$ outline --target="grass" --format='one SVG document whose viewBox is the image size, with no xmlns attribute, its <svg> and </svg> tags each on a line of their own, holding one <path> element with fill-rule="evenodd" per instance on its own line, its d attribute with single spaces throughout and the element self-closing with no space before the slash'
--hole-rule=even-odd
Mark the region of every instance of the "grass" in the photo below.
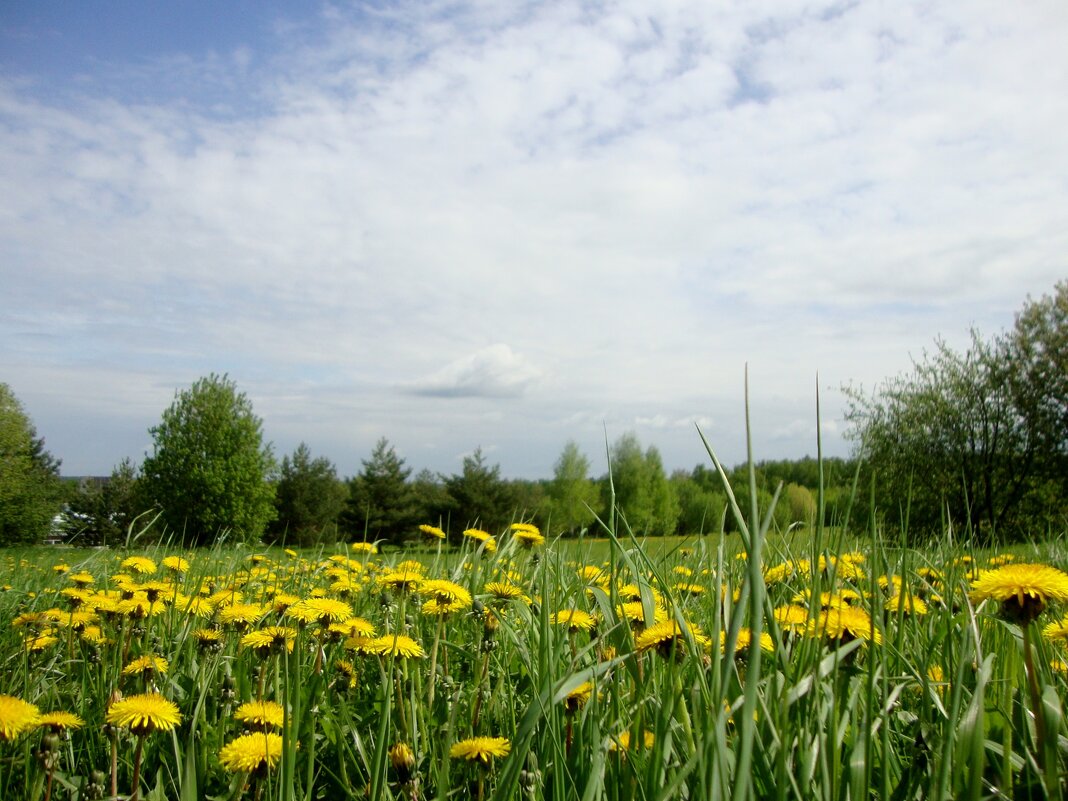
<svg viewBox="0 0 1068 801">
<path fill-rule="evenodd" d="M 38 726 L 0 740 L 1 798 L 289 799 L 350 798 L 443 799 L 776 799 L 1057 798 L 1064 792 L 1066 728 L 1061 700 L 1068 689 L 1063 637 L 1043 638 L 1040 627 L 1065 615 L 1055 591 L 1037 623 L 1005 620 L 996 603 L 969 596 L 978 574 L 1004 558 L 1068 565 L 1063 540 L 993 553 L 943 541 L 915 550 L 881 537 L 848 535 L 846 526 L 775 535 L 760 510 L 740 511 L 741 534 L 645 540 L 632 535 L 623 517 L 603 522 L 604 537 L 527 547 L 500 531 L 495 552 L 469 540 L 461 550 L 371 555 L 343 547 L 334 552 L 228 549 L 179 554 L 164 548 L 112 551 L 40 548 L 4 554 L 0 599 L 0 693 L 81 716 L 84 726 L 54 735 Z M 233 717 L 240 703 L 263 699 L 284 707 L 278 760 L 247 772 L 231 772 L 219 758 L 222 747 L 251 730 Z M 176 729 L 139 736 L 104 721 L 115 695 L 154 691 L 176 703 L 182 718 Z M 412 638 L 421 655 L 406 655 L 316 620 L 298 621 L 293 604 L 316 596 L 341 601 L 380 636 Z M 427 613 L 418 587 L 399 592 L 387 577 L 414 554 L 423 577 L 450 580 L 471 595 L 446 617 Z M 457 744 L 475 737 L 507 739 L 507 752 L 472 760 L 451 756 Z M 272 625 L 291 629 L 273 648 L 242 645 L 243 638 Z M 149 654 L 167 659 L 167 673 L 123 674 L 134 659 Z M 149 558 L 160 572 L 142 577 L 121 566 L 132 554 Z M 246 623 L 224 623 L 237 602 L 258 606 Z M 179 555 L 189 560 L 188 573 L 166 575 L 161 559 Z M 92 592 L 82 596 L 69 592 L 79 572 L 93 576 Z M 113 606 L 123 594 L 150 600 L 137 612 Z M 522 597 L 503 601 L 491 581 L 516 586 Z M 592 615 L 594 627 L 565 624 L 572 610 Z M 204 629 L 218 631 L 218 643 L 202 641 Z M 820 609 L 830 603 L 848 605 L 844 613 Z"/>
</svg>

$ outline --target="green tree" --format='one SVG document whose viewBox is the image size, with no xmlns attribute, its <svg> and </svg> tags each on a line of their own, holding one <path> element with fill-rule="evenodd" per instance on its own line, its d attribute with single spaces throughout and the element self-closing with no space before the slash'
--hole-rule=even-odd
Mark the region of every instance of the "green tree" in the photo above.
<svg viewBox="0 0 1068 801">
<path fill-rule="evenodd" d="M 44 447 L 44 439 L 38 438 L 32 423 L 8 385 L 0 382 L 0 545 L 39 543 L 50 533 L 53 520 L 60 508 L 62 492 L 58 475 L 59 463 Z"/>
<path fill-rule="evenodd" d="M 369 459 L 362 461 L 362 471 L 348 482 L 349 498 L 342 516 L 342 522 L 347 532 L 358 540 L 381 541 L 398 544 L 411 534 L 420 521 L 420 512 L 409 477 L 412 471 L 385 438 L 380 438 Z"/>
<path fill-rule="evenodd" d="M 511 522 L 514 501 L 508 484 L 500 478 L 500 465 L 488 466 L 480 446 L 473 454 L 464 458 L 462 472 L 445 478 L 444 485 L 451 502 L 451 516 L 454 523 L 461 523 L 462 527 L 453 526 L 454 530 L 449 532 L 454 541 L 458 541 L 463 527 L 478 527 L 495 534 Z"/>
<path fill-rule="evenodd" d="M 679 508 L 664 470 L 661 457 L 657 449 L 651 446 L 643 453 L 637 435 L 631 432 L 621 436 L 611 447 L 612 476 L 617 506 L 636 533 L 659 535 L 672 534 L 675 530 L 679 513 Z"/>
<path fill-rule="evenodd" d="M 973 330 L 969 349 L 959 353 L 940 341 L 908 373 L 886 380 L 870 398 L 857 388 L 846 387 L 851 434 L 864 461 L 863 484 L 878 488 L 879 513 L 890 523 L 917 535 L 934 534 L 943 530 L 946 520 L 983 541 L 1045 534 L 1050 525 L 1063 526 L 1068 504 L 1065 500 L 1065 451 L 1068 447 L 1068 428 L 1065 417 L 1068 360 L 1068 284 L 1061 284 L 1055 297 L 1027 303 L 1012 333 L 988 342 Z"/>
<path fill-rule="evenodd" d="M 598 488 L 589 476 L 590 463 L 575 441 L 568 441 L 554 465 L 554 473 L 548 489 L 552 523 L 556 530 L 573 536 L 594 523 L 599 497 Z"/>
<path fill-rule="evenodd" d="M 214 543 L 219 537 L 248 542 L 257 540 L 275 515 L 273 476 L 276 467 L 270 445 L 263 442 L 261 419 L 254 415 L 251 402 L 226 375 L 212 374 L 195 382 L 190 389 L 177 393 L 171 406 L 164 412 L 160 424 L 149 429 L 154 441 L 154 452 L 145 459 L 141 473 L 148 496 L 162 509 L 162 521 L 186 543 L 197 545 Z"/>
<path fill-rule="evenodd" d="M 79 545 L 112 545 L 125 540 L 131 525 L 150 505 L 143 500 L 135 467 L 130 459 L 126 458 L 114 468 L 110 476 L 102 482 L 95 480 L 82 480 L 68 504 L 65 527 L 68 542 Z"/>
<path fill-rule="evenodd" d="M 349 495 L 346 487 L 338 478 L 334 464 L 325 457 L 312 458 L 309 447 L 302 441 L 291 456 L 283 457 L 276 492 L 277 518 L 271 529 L 270 540 L 274 542 L 282 541 L 303 546 L 336 542 L 338 530 L 337 522 Z"/>
<path fill-rule="evenodd" d="M 726 501 L 725 493 L 719 491 L 720 481 L 716 474 L 716 483 L 709 486 L 694 478 L 693 474 L 682 470 L 675 470 L 669 480 L 679 507 L 676 533 L 682 535 L 701 534 L 720 530 Z"/>
</svg>

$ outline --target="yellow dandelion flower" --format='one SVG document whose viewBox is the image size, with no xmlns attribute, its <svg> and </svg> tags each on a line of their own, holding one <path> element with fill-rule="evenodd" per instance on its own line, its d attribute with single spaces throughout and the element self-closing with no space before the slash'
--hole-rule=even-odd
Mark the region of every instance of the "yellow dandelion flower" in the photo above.
<svg viewBox="0 0 1068 801">
<path fill-rule="evenodd" d="M 37 724 L 39 717 L 39 711 L 37 706 L 12 696 L 0 695 L 0 740 L 10 741 L 14 739 L 20 734 L 32 728 Z"/>
<path fill-rule="evenodd" d="M 376 580 L 380 587 L 400 593 L 415 591 L 424 580 L 424 576 L 420 572 L 409 570 L 401 570 L 387 573 L 380 576 Z"/>
<path fill-rule="evenodd" d="M 125 728 L 129 728 L 135 735 L 142 735 L 157 731 L 170 731 L 182 720 L 177 705 L 157 693 L 148 693 L 130 696 L 116 701 L 109 706 L 106 716 L 106 722 Z"/>
<path fill-rule="evenodd" d="M 140 575 L 147 575 L 157 573 L 157 567 L 154 561 L 146 557 L 140 556 L 131 556 L 122 561 L 121 568 L 132 570 Z"/>
<path fill-rule="evenodd" d="M 568 610 L 563 610 L 550 614 L 549 619 L 550 624 L 566 626 L 571 633 L 576 633 L 579 631 L 590 631 L 595 627 L 596 621 L 594 617 L 588 613 L 581 610 L 570 609 Z"/>
<path fill-rule="evenodd" d="M 486 552 L 492 552 L 496 551 L 496 541 L 494 537 L 487 532 L 480 529 L 470 528 L 463 531 L 463 536 L 482 544 Z"/>
<path fill-rule="evenodd" d="M 879 630 L 875 628 L 871 618 L 864 610 L 848 607 L 839 607 L 821 611 L 815 620 L 809 621 L 806 631 L 811 636 L 818 637 L 822 636 L 832 640 L 847 642 L 856 639 L 868 640 L 877 644 L 883 642 Z"/>
<path fill-rule="evenodd" d="M 370 639 L 365 646 L 369 652 L 385 657 L 404 658 L 421 658 L 427 656 L 419 643 L 412 638 L 404 635 L 386 635 L 381 637 Z"/>
<path fill-rule="evenodd" d="M 266 729 L 270 728 L 279 729 L 283 728 L 285 712 L 282 706 L 274 701 L 252 701 L 241 704 L 234 712 L 234 718 L 238 721 L 259 729 Z"/>
<path fill-rule="evenodd" d="M 523 547 L 528 548 L 543 545 L 546 540 L 538 528 L 532 524 L 526 523 L 513 523 L 511 529 L 514 537 Z"/>
<path fill-rule="evenodd" d="M 240 641 L 241 647 L 253 649 L 259 656 L 264 657 L 273 653 L 279 653 L 284 649 L 288 652 L 292 653 L 297 633 L 295 629 L 281 626 L 271 626 L 251 631 L 243 635 Z"/>
<path fill-rule="evenodd" d="M 629 730 L 612 737 L 609 747 L 609 750 L 613 752 L 631 750 L 631 733 Z M 643 730 L 642 745 L 646 751 L 652 749 L 655 743 L 655 733 L 649 730 Z"/>
<path fill-rule="evenodd" d="M 486 584 L 484 588 L 485 592 L 493 596 L 493 601 L 499 603 L 503 603 L 514 600 L 522 600 L 529 601 L 522 588 L 506 581 L 493 581 Z"/>
<path fill-rule="evenodd" d="M 796 605 L 786 605 L 775 608 L 773 616 L 782 629 L 795 630 L 806 628 L 809 620 L 809 611 L 804 607 Z"/>
<path fill-rule="evenodd" d="M 998 601 L 1001 605 L 1001 613 L 1007 619 L 1022 624 L 1031 623 L 1045 608 L 1048 600 L 1063 602 L 1068 600 L 1068 575 L 1053 567 L 1041 564 L 1009 564 L 996 569 L 982 572 L 974 582 L 969 598 L 976 603 L 989 599 Z"/>
<path fill-rule="evenodd" d="M 272 768 L 278 763 L 282 754 L 283 738 L 274 732 L 254 732 L 236 738 L 224 746 L 219 753 L 219 762 L 227 770 L 232 772 L 251 773 L 263 767 Z"/>
<path fill-rule="evenodd" d="M 145 655 L 134 660 L 124 667 L 122 671 L 122 675 L 149 675 L 153 673 L 157 673 L 161 675 L 166 675 L 169 668 L 169 664 L 167 660 L 161 657 L 152 655 Z"/>
<path fill-rule="evenodd" d="M 398 742 L 389 749 L 388 755 L 391 767 L 398 781 L 402 784 L 406 784 L 411 780 L 413 771 L 416 765 L 416 759 L 414 753 L 406 743 Z"/>
<path fill-rule="evenodd" d="M 189 569 L 190 565 L 186 559 L 176 556 L 168 556 L 163 559 L 162 563 L 165 568 L 175 573 L 182 574 L 186 573 Z"/>
<path fill-rule="evenodd" d="M 442 615 L 472 607 L 473 600 L 469 590 L 453 582 L 446 580 L 433 579 L 424 581 L 418 588 L 418 593 L 428 599 L 423 605 L 422 610 L 425 614 Z"/>
<path fill-rule="evenodd" d="M 568 714 L 573 714 L 580 710 L 589 700 L 592 695 L 593 686 L 591 682 L 584 682 L 569 693 L 563 700 L 565 712 Z"/>
<path fill-rule="evenodd" d="M 357 553 L 378 554 L 378 549 L 376 543 L 360 542 L 350 544 L 349 549 L 352 552 Z"/>
<path fill-rule="evenodd" d="M 41 633 L 39 635 L 27 638 L 24 642 L 24 650 L 29 653 L 39 653 L 60 641 L 57 637 L 49 633 Z"/>
<path fill-rule="evenodd" d="M 91 574 L 85 571 L 69 575 L 68 578 L 74 583 L 82 587 L 93 585 L 95 582 L 95 577 Z"/>
<path fill-rule="evenodd" d="M 1068 615 L 1059 620 L 1048 624 L 1042 629 L 1042 634 L 1044 638 L 1050 641 L 1063 640 L 1068 641 Z"/>
<path fill-rule="evenodd" d="M 439 527 L 423 524 L 418 527 L 420 532 L 426 537 L 431 540 L 442 540 L 446 539 L 446 533 Z"/>
<path fill-rule="evenodd" d="M 508 739 L 503 737 L 474 737 L 457 742 L 452 745 L 449 752 L 450 758 L 477 761 L 484 765 L 489 765 L 492 759 L 507 756 L 511 749 L 511 745 Z"/>
<path fill-rule="evenodd" d="M 743 627 L 739 630 L 735 648 L 735 655 L 739 657 L 744 657 L 748 652 L 752 644 L 752 631 L 747 627 Z M 774 653 L 774 642 L 769 633 L 765 632 L 761 632 L 759 643 L 762 651 L 769 653 Z M 725 631 L 721 630 L 719 635 L 720 649 L 721 654 L 726 652 L 726 639 L 727 635 Z"/>
<path fill-rule="evenodd" d="M 42 728 L 47 728 L 57 733 L 61 731 L 77 729 L 84 726 L 84 720 L 77 715 L 73 713 L 61 711 L 55 711 L 40 715 L 36 724 Z"/>
<path fill-rule="evenodd" d="M 347 603 L 329 598 L 311 597 L 289 607 L 286 611 L 286 615 L 295 619 L 302 623 L 315 622 L 322 626 L 327 626 L 332 622 L 341 622 L 353 616 L 352 607 Z"/>
<path fill-rule="evenodd" d="M 218 620 L 225 625 L 229 625 L 239 628 L 244 628 L 257 622 L 265 615 L 266 610 L 258 604 L 247 604 L 238 602 L 223 606 L 218 609 Z"/>
<path fill-rule="evenodd" d="M 664 657 L 674 655 L 679 658 L 685 653 L 687 633 L 691 636 L 698 647 L 704 649 L 710 645 L 710 639 L 700 631 L 698 627 L 688 624 L 683 629 L 676 620 L 667 620 L 648 627 L 636 638 L 635 645 L 637 652 L 642 653 L 654 649 Z"/>
</svg>

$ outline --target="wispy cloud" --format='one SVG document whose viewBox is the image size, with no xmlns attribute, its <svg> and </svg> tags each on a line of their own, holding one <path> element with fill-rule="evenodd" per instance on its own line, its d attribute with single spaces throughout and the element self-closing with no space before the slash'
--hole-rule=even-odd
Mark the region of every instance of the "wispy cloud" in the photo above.
<svg viewBox="0 0 1068 801">
<path fill-rule="evenodd" d="M 384 6 L 332 7 L 211 57 L 172 55 L 160 63 L 113 64 L 51 96 L 28 78 L 0 79 L 0 175 L 10 190 L 0 199 L 0 335 L 7 344 L 0 367 L 32 411 L 47 374 L 56 393 L 93 398 L 108 415 L 126 404 L 117 375 L 163 372 L 178 387 L 202 372 L 227 369 L 279 416 L 282 447 L 299 442 L 300 408 L 283 387 L 301 386 L 308 426 L 347 432 L 334 439 L 352 455 L 390 432 L 391 413 L 426 422 L 411 458 L 464 451 L 480 441 L 496 400 L 538 448 L 557 451 L 565 438 L 637 426 L 662 439 L 667 462 L 687 462 L 693 421 L 704 415 L 733 437 L 744 363 L 752 365 L 754 390 L 775 400 L 767 421 L 776 448 L 802 450 L 815 429 L 789 425 L 807 414 L 819 370 L 825 414 L 841 414 L 833 388 L 851 378 L 870 384 L 898 370 L 939 332 L 962 339 L 971 323 L 990 331 L 1007 324 L 1027 293 L 1042 294 L 1063 274 L 1068 242 L 1068 152 L 1059 133 L 1068 125 L 1068 18 L 1052 5 L 1007 6 L 839 4 L 649 4 L 620 1 L 593 9 L 582 3 L 401 2 Z M 104 462 L 102 470 L 123 454 L 86 453 L 67 462 Z M 445 397 L 456 399 L 441 431 L 432 431 Z M 493 430 L 506 466 L 520 457 Z M 847 447 L 833 430 L 825 447 Z M 336 417 L 316 416 L 320 398 Z M 78 453 L 76 438 L 57 446 Z"/>
</svg>

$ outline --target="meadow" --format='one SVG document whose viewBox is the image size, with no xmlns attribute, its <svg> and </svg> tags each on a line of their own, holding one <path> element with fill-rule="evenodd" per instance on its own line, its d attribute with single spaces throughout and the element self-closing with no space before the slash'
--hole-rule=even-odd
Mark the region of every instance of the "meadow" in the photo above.
<svg viewBox="0 0 1068 801">
<path fill-rule="evenodd" d="M 1068 732 L 1063 713 L 1068 631 L 1068 551 L 1062 541 L 978 551 L 948 536 L 919 549 L 877 536 L 845 536 L 842 529 L 812 528 L 783 537 L 767 530 L 768 518 L 738 534 L 640 540 L 619 520 L 604 521 L 602 538 L 555 542 L 522 521 L 501 532 L 465 531 L 460 547 L 445 546 L 436 526 L 422 526 L 422 546 L 382 553 L 366 542 L 320 551 L 237 548 L 24 549 L 0 555 L 0 797 L 7 799 L 578 799 L 773 798 L 777 799 L 1058 798 L 1064 789 Z"/>
</svg>

